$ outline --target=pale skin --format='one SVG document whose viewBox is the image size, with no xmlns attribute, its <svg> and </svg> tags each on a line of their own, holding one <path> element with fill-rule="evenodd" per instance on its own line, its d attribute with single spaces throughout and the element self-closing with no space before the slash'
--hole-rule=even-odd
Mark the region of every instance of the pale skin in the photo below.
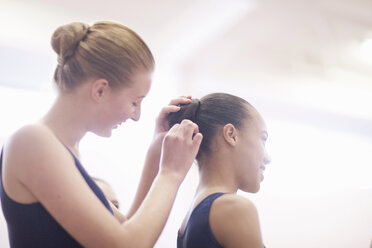
<svg viewBox="0 0 372 248">
<path fill-rule="evenodd" d="M 117 197 L 116 194 L 113 189 L 109 184 L 105 182 L 100 180 L 94 179 L 95 182 L 102 191 L 104 194 L 107 200 L 115 206 L 115 208 L 119 209 L 119 202 Z"/>
<path fill-rule="evenodd" d="M 166 115 L 170 112 L 178 111 L 177 104 L 190 102 L 189 97 L 182 97 L 172 100 L 169 105 L 162 109 L 157 120 L 154 142 L 149 149 L 137 195 L 127 216 L 121 213 L 113 205 L 114 216 L 107 210 L 88 186 L 75 165 L 72 157 L 64 146 L 64 143 L 79 159 L 79 142 L 88 131 L 107 137 L 111 136 L 112 129 L 129 119 L 136 121 L 140 118 L 141 102 L 148 92 L 151 84 L 151 72 L 137 71 L 132 76 L 133 85 L 118 89 L 111 89 L 106 79 L 88 79 L 76 88 L 68 92 L 60 92 L 53 106 L 41 121 L 22 128 L 12 135 L 4 147 L 3 162 L 3 182 L 5 191 L 14 200 L 20 203 L 29 203 L 40 202 L 63 228 L 85 247 L 153 247 L 166 222 L 179 187 L 192 164 L 198 150 L 202 137 L 196 124 L 189 121 L 185 121 L 169 130 L 164 124 Z"/>
<path fill-rule="evenodd" d="M 215 200 L 212 205 L 209 218 L 211 229 L 216 239 L 223 247 L 232 248 L 263 248 L 263 243 L 260 229 L 258 213 L 253 203 L 248 199 L 236 194 L 238 189 L 248 192 L 255 193 L 259 190 L 266 164 L 270 163 L 270 159 L 265 149 L 265 144 L 267 137 L 267 132 L 265 124 L 257 111 L 250 107 L 246 107 L 251 111 L 252 119 L 245 121 L 243 127 L 239 130 L 231 124 L 227 124 L 219 129 L 212 143 L 212 152 L 202 158 L 199 162 L 199 184 L 191 207 L 183 222 L 179 231 L 183 233 L 193 210 L 199 203 L 209 195 L 218 192 L 227 193 Z"/>
</svg>

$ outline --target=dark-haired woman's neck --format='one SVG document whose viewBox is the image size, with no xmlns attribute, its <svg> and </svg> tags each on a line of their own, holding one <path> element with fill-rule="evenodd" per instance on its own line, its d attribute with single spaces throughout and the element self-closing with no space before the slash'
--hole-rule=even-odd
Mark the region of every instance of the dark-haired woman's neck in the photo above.
<svg viewBox="0 0 372 248">
<path fill-rule="evenodd" d="M 199 169 L 199 185 L 197 190 L 197 194 L 199 193 L 206 192 L 213 193 L 217 192 L 230 193 L 237 193 L 238 187 L 235 177 L 234 171 L 231 166 L 227 161 L 215 160 L 217 161 L 209 160 L 208 162 L 203 164 Z"/>
</svg>

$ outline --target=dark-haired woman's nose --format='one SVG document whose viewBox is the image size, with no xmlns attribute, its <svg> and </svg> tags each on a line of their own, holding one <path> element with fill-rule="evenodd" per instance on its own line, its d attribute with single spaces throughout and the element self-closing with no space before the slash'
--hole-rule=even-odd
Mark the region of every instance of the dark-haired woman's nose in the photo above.
<svg viewBox="0 0 372 248">
<path fill-rule="evenodd" d="M 271 158 L 268 154 L 266 150 L 264 156 L 264 163 L 265 165 L 270 163 L 271 162 Z"/>
</svg>

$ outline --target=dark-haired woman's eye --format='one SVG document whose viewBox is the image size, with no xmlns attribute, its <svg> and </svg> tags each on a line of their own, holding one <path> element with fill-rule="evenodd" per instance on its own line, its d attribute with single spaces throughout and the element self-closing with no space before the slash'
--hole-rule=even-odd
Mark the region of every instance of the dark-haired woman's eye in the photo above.
<svg viewBox="0 0 372 248">
<path fill-rule="evenodd" d="M 137 107 L 138 104 L 136 102 L 132 102 L 132 106 Z"/>
<path fill-rule="evenodd" d="M 266 143 L 268 137 L 266 135 L 262 137 L 262 140 L 265 147 Z"/>
</svg>

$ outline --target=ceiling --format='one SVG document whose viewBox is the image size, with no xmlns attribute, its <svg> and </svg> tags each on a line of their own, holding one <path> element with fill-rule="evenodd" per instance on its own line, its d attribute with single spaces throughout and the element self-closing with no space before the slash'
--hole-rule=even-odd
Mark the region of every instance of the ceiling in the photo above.
<svg viewBox="0 0 372 248">
<path fill-rule="evenodd" d="M 322 125 L 333 125 L 372 137 L 372 48 L 366 45 L 372 38 L 372 0 L 261 0 L 257 1 L 221 0 L 163 0 L 159 1 L 139 0 L 135 1 L 121 0 L 106 0 L 104 3 L 84 0 L 66 1 L 48 0 L 0 0 L 0 50 L 1 54 L 0 63 L 2 78 L 0 85 L 14 87 L 41 89 L 49 83 L 55 64 L 55 57 L 49 44 L 50 35 L 57 26 L 73 21 L 82 21 L 90 23 L 96 20 L 109 19 L 121 22 L 132 28 L 141 35 L 153 51 L 157 62 L 157 70 L 164 74 L 170 73 L 176 82 L 176 90 L 182 94 L 191 94 L 198 96 L 214 91 L 226 91 L 240 95 L 260 106 L 263 111 L 272 116 L 307 121 L 316 120 Z"/>
</svg>

